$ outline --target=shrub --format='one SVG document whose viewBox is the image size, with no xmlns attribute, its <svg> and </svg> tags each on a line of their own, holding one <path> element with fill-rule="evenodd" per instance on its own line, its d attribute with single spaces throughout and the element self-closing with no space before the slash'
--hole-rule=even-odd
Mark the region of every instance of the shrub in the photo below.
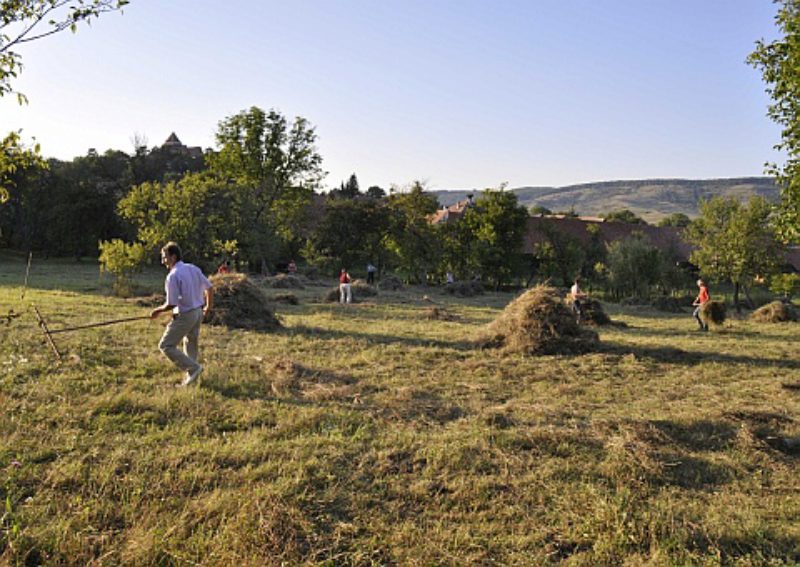
<svg viewBox="0 0 800 567">
<path fill-rule="evenodd" d="M 100 271 L 110 273 L 114 276 L 113 289 L 116 294 L 122 296 L 130 295 L 132 288 L 132 278 L 134 274 L 140 271 L 147 258 L 147 251 L 142 243 L 127 243 L 120 239 L 115 239 L 108 241 L 99 241 L 100 253 L 99 257 Z"/>
</svg>

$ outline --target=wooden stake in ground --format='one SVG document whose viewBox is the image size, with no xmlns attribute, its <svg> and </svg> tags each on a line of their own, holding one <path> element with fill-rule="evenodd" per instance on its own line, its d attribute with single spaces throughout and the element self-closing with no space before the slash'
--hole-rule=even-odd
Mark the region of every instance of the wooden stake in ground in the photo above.
<svg viewBox="0 0 800 567">
<path fill-rule="evenodd" d="M 36 315 L 40 328 L 42 329 L 45 335 L 47 341 L 56 356 L 58 362 L 62 362 L 62 357 L 59 351 L 52 338 L 51 333 L 45 321 L 41 315 L 37 307 L 33 306 L 34 311 Z"/>
</svg>

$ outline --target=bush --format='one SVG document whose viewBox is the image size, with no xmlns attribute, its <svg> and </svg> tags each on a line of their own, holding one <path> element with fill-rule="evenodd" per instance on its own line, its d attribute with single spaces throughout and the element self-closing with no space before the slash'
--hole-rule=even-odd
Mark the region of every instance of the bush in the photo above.
<svg viewBox="0 0 800 567">
<path fill-rule="evenodd" d="M 131 295 L 132 287 L 132 278 L 134 274 L 140 271 L 147 258 L 147 251 L 142 243 L 127 243 L 120 239 L 114 239 L 110 241 L 99 241 L 100 253 L 99 257 L 100 271 L 111 273 L 115 278 L 112 285 L 115 293 L 121 296 Z"/>
</svg>

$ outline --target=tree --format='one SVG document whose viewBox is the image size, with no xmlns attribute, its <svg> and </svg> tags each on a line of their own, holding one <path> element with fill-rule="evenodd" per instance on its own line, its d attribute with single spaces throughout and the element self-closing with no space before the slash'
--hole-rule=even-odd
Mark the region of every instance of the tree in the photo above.
<svg viewBox="0 0 800 567">
<path fill-rule="evenodd" d="M 756 43 L 756 50 L 747 58 L 750 64 L 760 70 L 767 86 L 766 90 L 774 102 L 768 108 L 768 116 L 782 127 L 781 142 L 775 147 L 787 153 L 785 165 L 767 164 L 767 171 L 774 176 L 781 189 L 782 199 L 777 224 L 780 237 L 786 242 L 797 242 L 800 237 L 800 0 L 776 0 L 780 7 L 775 19 L 777 26 L 784 36 L 768 44 L 761 40 Z"/>
<path fill-rule="evenodd" d="M 242 234 L 239 218 L 241 214 L 237 207 L 248 204 L 237 201 L 234 187 L 201 174 L 187 176 L 177 182 L 159 183 L 146 183 L 133 187 L 126 197 L 119 202 L 118 208 L 120 216 L 132 224 L 137 230 L 137 239 L 145 245 L 148 251 L 155 251 L 171 240 L 177 241 L 191 256 L 194 262 L 209 268 L 229 242 L 237 241 Z"/>
<path fill-rule="evenodd" d="M 461 221 L 468 228 L 473 237 L 471 252 L 474 256 L 473 263 L 480 271 L 481 275 L 486 281 L 493 281 L 496 290 L 511 278 L 521 265 L 521 252 L 528 214 L 525 206 L 519 206 L 515 194 L 502 189 L 486 189 L 475 202 L 474 206 L 467 208 Z"/>
<path fill-rule="evenodd" d="M 370 186 L 367 190 L 366 194 L 369 198 L 374 199 L 381 199 L 386 196 L 386 191 L 379 186 L 375 185 L 374 186 Z"/>
<path fill-rule="evenodd" d="M 553 214 L 551 210 L 545 206 L 539 205 L 532 205 L 529 210 L 529 214 L 532 216 L 544 216 Z"/>
<path fill-rule="evenodd" d="M 220 181 L 235 185 L 239 194 L 237 199 L 249 206 L 240 208 L 242 230 L 263 235 L 260 250 L 250 249 L 252 257 L 260 255 L 263 265 L 270 250 L 274 250 L 274 242 L 270 241 L 269 234 L 280 236 L 285 242 L 297 238 L 297 227 L 302 224 L 314 190 L 326 173 L 321 168 L 322 159 L 315 146 L 316 136 L 313 126 L 304 118 L 296 117 L 291 125 L 285 117 L 274 109 L 266 112 L 259 108 L 254 107 L 220 121 L 216 137 L 220 150 L 207 157 L 210 173 Z M 259 239 L 249 238 L 254 246 Z"/>
<path fill-rule="evenodd" d="M 628 209 L 620 209 L 607 213 L 603 218 L 608 222 L 620 222 L 632 224 L 640 224 L 645 225 L 648 223 Z"/>
<path fill-rule="evenodd" d="M 780 262 L 780 247 L 771 224 L 772 207 L 763 197 L 752 197 L 746 206 L 733 198 L 715 197 L 700 204 L 700 215 L 686 230 L 687 239 L 698 248 L 691 255 L 691 262 L 698 266 L 703 274 L 719 281 L 730 281 L 734 286 L 734 305 L 740 310 L 739 293 L 742 288 L 747 296 L 749 287 L 757 276 L 765 277 L 775 272 Z"/>
<path fill-rule="evenodd" d="M 0 204 L 5 203 L 10 197 L 10 188 L 15 184 L 14 177 L 17 172 L 36 166 L 45 167 L 46 165 L 39 155 L 40 149 L 38 143 L 31 148 L 24 147 L 20 139 L 20 132 L 16 131 L 8 134 L 0 143 Z"/>
<path fill-rule="evenodd" d="M 127 243 L 120 239 L 114 239 L 109 241 L 100 241 L 99 246 L 100 252 L 99 259 L 100 271 L 111 273 L 114 277 L 113 288 L 116 294 L 122 296 L 130 295 L 132 288 L 132 276 L 140 270 L 147 258 L 148 252 L 147 248 L 140 243 Z"/>
<path fill-rule="evenodd" d="M 373 200 L 328 199 L 323 217 L 315 228 L 303 253 L 310 262 L 333 275 L 343 266 L 350 268 L 357 265 L 364 265 L 369 262 L 382 266 L 385 254 L 383 242 L 389 223 L 388 208 L 383 204 Z"/>
<path fill-rule="evenodd" d="M 427 218 L 438 208 L 438 202 L 435 197 L 425 192 L 423 184 L 416 180 L 407 191 L 393 191 L 388 198 L 387 204 L 389 212 L 389 229 L 385 240 L 388 251 L 392 254 L 400 272 L 404 274 L 407 280 L 416 282 L 423 281 L 426 273 L 434 269 L 438 261 L 439 249 L 435 231 Z"/>
<path fill-rule="evenodd" d="M 668 216 L 661 219 L 657 224 L 657 226 L 662 227 L 670 227 L 683 228 L 687 227 L 691 223 L 691 219 L 683 213 L 673 213 Z"/>
<path fill-rule="evenodd" d="M 658 249 L 653 246 L 639 233 L 634 232 L 630 237 L 611 243 L 608 249 L 607 260 L 608 281 L 616 296 L 628 296 L 645 297 L 649 295 L 650 287 L 656 284 L 660 278 L 660 268 L 662 264 L 662 259 Z"/>
</svg>

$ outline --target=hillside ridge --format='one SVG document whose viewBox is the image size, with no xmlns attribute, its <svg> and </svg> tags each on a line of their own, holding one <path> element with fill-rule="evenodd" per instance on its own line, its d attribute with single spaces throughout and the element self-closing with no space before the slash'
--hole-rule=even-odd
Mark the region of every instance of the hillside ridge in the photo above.
<svg viewBox="0 0 800 567">
<path fill-rule="evenodd" d="M 602 215 L 613 210 L 629 209 L 649 222 L 654 222 L 673 213 L 682 213 L 692 217 L 699 216 L 699 201 L 716 196 L 730 196 L 744 201 L 755 195 L 762 196 L 773 202 L 779 200 L 779 190 L 772 177 L 754 177 L 698 179 L 664 178 L 603 181 L 557 187 L 537 186 L 524 186 L 510 189 L 517 197 L 521 205 L 528 207 L 539 205 L 556 212 L 572 210 L 581 215 Z M 481 191 L 473 189 L 431 191 L 443 206 L 447 206 L 472 194 L 477 196 Z"/>
</svg>

